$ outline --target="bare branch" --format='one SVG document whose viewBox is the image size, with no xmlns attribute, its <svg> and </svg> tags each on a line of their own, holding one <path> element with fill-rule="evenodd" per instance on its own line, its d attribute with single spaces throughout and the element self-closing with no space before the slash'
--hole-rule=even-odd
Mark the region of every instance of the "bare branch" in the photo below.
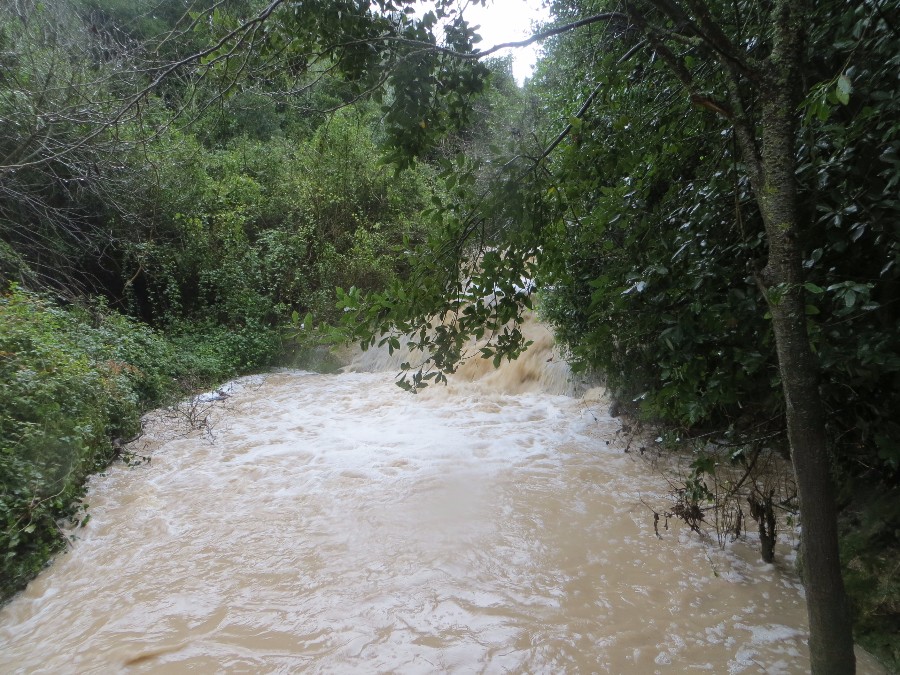
<svg viewBox="0 0 900 675">
<path fill-rule="evenodd" d="M 463 59 L 481 59 L 504 49 L 525 47 L 548 38 L 571 31 L 584 26 L 602 22 L 606 23 L 617 20 L 627 24 L 629 18 L 626 14 L 619 12 L 607 12 L 594 15 L 572 22 L 541 31 L 523 40 L 497 44 L 487 49 L 470 52 L 459 52 L 455 50 L 434 45 L 424 42 L 391 37 L 387 36 L 383 39 L 416 46 L 427 47 L 437 52 Z"/>
<path fill-rule="evenodd" d="M 97 128 L 52 155 L 28 161 L 0 166 L 0 174 L 5 174 L 15 170 L 42 165 L 72 153 L 98 137 L 107 130 L 122 122 L 127 114 L 139 106 L 140 102 L 176 71 L 192 63 L 197 63 L 206 57 L 216 52 L 236 38 L 242 41 L 255 30 L 256 25 L 265 22 L 285 0 L 273 0 L 266 8 L 255 17 L 245 22 L 225 35 L 213 45 L 170 64 L 159 72 L 151 82 L 130 97 L 127 101 L 115 114 L 99 123 Z"/>
</svg>

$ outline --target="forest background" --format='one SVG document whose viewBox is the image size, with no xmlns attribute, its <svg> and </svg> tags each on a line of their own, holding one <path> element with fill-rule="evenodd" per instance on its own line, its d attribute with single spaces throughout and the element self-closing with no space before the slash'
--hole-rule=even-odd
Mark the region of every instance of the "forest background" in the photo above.
<svg viewBox="0 0 900 675">
<path fill-rule="evenodd" d="M 343 322 L 342 335 L 395 348 L 440 315 L 446 325 L 416 335 L 431 357 L 408 367 L 399 384 L 413 390 L 452 374 L 472 336 L 493 338 L 481 356 L 512 359 L 524 347 L 516 323 L 533 302 L 552 325 L 572 364 L 604 380 L 629 415 L 658 429 L 665 446 L 688 454 L 692 470 L 675 499 L 682 514 L 721 506 L 717 466 L 752 467 L 765 452 L 788 452 L 784 398 L 771 316 L 772 290 L 760 282 L 770 248 L 736 133 L 713 108 L 716 98 L 689 94 L 666 60 L 663 39 L 616 18 L 615 2 L 552 2 L 552 26 L 573 25 L 587 17 L 607 17 L 566 31 L 548 31 L 536 75 L 520 89 L 506 59 L 476 58 L 475 31 L 447 7 L 414 20 L 400 3 L 381 12 L 359 2 L 309 2 L 291 16 L 290 3 L 218 2 L 213 9 L 167 0 L 147 4 L 123 0 L 14 0 L 0 9 L 0 579 L 4 598 L 23 586 L 65 542 L 59 519 L 87 517 L 78 505 L 86 477 L 120 455 L 123 442 L 139 433 L 141 413 L 243 372 L 310 361 Z M 816 3 L 798 82 L 795 179 L 804 226 L 792 234 L 802 252 L 804 305 L 840 510 L 841 560 L 858 640 L 895 668 L 900 664 L 900 441 L 900 197 L 900 11 L 890 2 Z M 768 2 L 705 2 L 746 52 L 761 58 L 769 48 Z M 705 93 L 728 85 L 689 39 L 676 55 Z M 765 538 L 766 511 L 796 510 L 795 494 L 771 495 L 754 476 L 749 485 Z M 519 293 L 524 277 L 536 281 L 535 296 Z M 443 45 L 429 41 L 446 26 Z"/>
</svg>

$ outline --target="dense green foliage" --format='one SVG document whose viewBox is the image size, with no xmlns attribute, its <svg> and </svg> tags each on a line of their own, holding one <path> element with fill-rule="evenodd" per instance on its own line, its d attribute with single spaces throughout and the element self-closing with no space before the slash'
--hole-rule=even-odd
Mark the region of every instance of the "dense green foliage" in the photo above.
<svg viewBox="0 0 900 675">
<path fill-rule="evenodd" d="M 672 437 L 713 436 L 726 440 L 738 465 L 766 445 L 787 452 L 782 374 L 776 354 L 771 310 L 790 289 L 766 284 L 768 241 L 744 155 L 727 113 L 715 115 L 717 94 L 727 97 L 727 80 L 696 41 L 686 38 L 673 58 L 684 70 L 678 71 L 662 58 L 629 58 L 649 39 L 620 15 L 553 38 L 529 91 L 545 111 L 533 143 L 520 143 L 511 153 L 476 163 L 462 160 L 444 168 L 455 189 L 433 210 L 438 229 L 419 258 L 428 262 L 415 281 L 370 297 L 350 293 L 344 300 L 364 342 L 396 340 L 409 333 L 431 358 L 411 363 L 401 385 L 417 388 L 454 370 L 473 338 L 494 332 L 494 343 L 480 351 L 493 358 L 515 357 L 522 345 L 516 322 L 530 299 L 515 290 L 524 275 L 537 278 L 542 312 L 554 323 L 575 364 L 603 375 L 617 396 L 640 417 L 678 431 Z M 861 1 L 840 12 L 829 2 L 817 6 L 807 47 L 795 158 L 800 222 L 795 234 L 802 250 L 808 332 L 817 361 L 831 456 L 842 490 L 845 575 L 855 598 L 859 637 L 891 661 L 899 656 L 890 649 L 900 610 L 894 575 L 900 547 L 896 502 L 900 463 L 896 422 L 900 352 L 897 306 L 898 186 L 900 182 L 897 69 L 900 47 L 896 7 Z M 771 46 L 770 14 L 751 3 L 706 3 L 735 41 L 762 59 Z M 557 2 L 553 7 L 558 24 L 618 8 L 606 2 Z M 698 442 L 693 495 L 705 500 L 704 479 L 717 466 Z M 762 108 L 747 83 L 743 99 L 756 116 Z M 547 127 L 569 130 L 558 147 Z M 684 95 L 687 79 L 704 95 Z M 640 6 L 651 17 L 658 2 Z M 874 493 L 885 501 L 859 498 Z"/>
<path fill-rule="evenodd" d="M 153 240 L 133 242 L 126 251 L 126 267 L 140 272 L 126 290 L 143 315 L 159 319 L 203 316 L 214 323 L 248 329 L 254 335 L 260 327 L 276 325 L 294 310 L 324 319 L 333 318 L 335 286 L 378 287 L 395 274 L 393 253 L 406 239 L 416 241 L 420 227 L 414 218 L 429 189 L 426 170 L 409 170 L 396 177 L 378 163 L 370 126 L 364 114 L 338 114 L 304 141 L 275 136 L 260 143 L 241 136 L 208 151 L 191 136 L 171 136 L 150 151 L 145 161 L 156 170 L 158 181 L 136 199 L 154 211 L 141 217 L 152 220 L 155 230 Z"/>
<path fill-rule="evenodd" d="M 748 193 L 729 130 L 715 117 L 698 112 L 661 65 L 648 70 L 641 63 L 615 67 L 615 52 L 589 53 L 574 33 L 559 41 L 554 53 L 576 55 L 545 60 L 538 87 L 550 101 L 569 92 L 561 83 L 601 69 L 605 76 L 601 93 L 557 156 L 554 196 L 563 215 L 547 230 L 546 309 L 579 362 L 601 370 L 626 399 L 640 397 L 643 413 L 679 425 L 740 424 L 742 419 L 757 421 L 778 411 L 781 404 L 771 334 L 758 282 L 766 253 L 759 216 Z M 821 361 L 833 435 L 845 450 L 839 457 L 892 471 L 900 467 L 895 422 L 890 418 L 897 406 L 898 342 L 896 303 L 897 200 L 894 196 L 900 176 L 893 152 L 899 143 L 895 76 L 897 37 L 862 5 L 838 23 L 823 20 L 814 44 L 835 44 L 835 49 L 820 54 L 809 77 L 822 81 L 807 100 L 799 178 L 808 225 L 802 230 L 812 339 Z M 835 82 L 844 65 L 856 79 L 851 101 L 841 104 Z"/>
<path fill-rule="evenodd" d="M 433 171 L 413 161 L 400 173 L 380 164 L 376 143 L 381 133 L 375 110 L 362 106 L 325 116 L 306 108 L 340 106 L 346 93 L 337 85 L 289 97 L 274 94 L 281 81 L 254 82 L 221 96 L 214 77 L 199 81 L 174 76 L 160 89 L 133 96 L 156 72 L 158 58 L 174 58 L 209 39 L 206 23 L 169 42 L 159 35 L 182 19 L 181 2 L 163 3 L 152 17 L 129 3 L 101 1 L 21 4 L 0 8 L 0 279 L 0 352 L 3 378 L 0 410 L 2 513 L 0 586 L 3 598 L 26 582 L 65 541 L 55 521 L 73 514 L 86 477 L 114 458 L 114 438 L 129 438 L 139 431 L 139 417 L 148 407 L 240 373 L 290 359 L 296 340 L 285 340 L 292 317 L 311 316 L 307 323 L 336 320 L 335 287 L 375 290 L 409 271 L 398 253 L 423 237 L 418 213 L 434 188 Z M 222 22 L 237 20 L 246 5 L 223 3 Z M 34 295 L 52 288 L 54 296 Z"/>
<path fill-rule="evenodd" d="M 49 555 L 66 545 L 57 522 L 67 517 L 77 521 L 85 516 L 77 508 L 86 476 L 106 466 L 117 455 L 114 439 L 128 439 L 140 432 L 140 415 L 150 406 L 161 404 L 173 396 L 187 393 L 180 383 L 200 386 L 236 371 L 238 366 L 216 342 L 215 336 L 204 335 L 200 341 L 177 340 L 175 344 L 145 326 L 112 311 L 101 304 L 92 307 L 62 306 L 57 302 L 14 287 L 0 294 L 0 552 L 0 598 L 5 598 L 25 584 L 44 565 Z"/>
<path fill-rule="evenodd" d="M 16 121 L 0 126 L 0 280 L 72 295 L 98 293 L 114 308 L 162 330 L 165 337 L 105 309 L 75 310 L 14 288 L 3 297 L 3 366 L 3 484 L 10 486 L 8 572 L 17 585 L 59 541 L 52 522 L 69 507 L 89 469 L 109 459 L 109 437 L 132 433 L 140 409 L 172 392 L 172 379 L 216 379 L 271 363 L 284 355 L 283 330 L 293 317 L 343 324 L 361 343 L 421 346 L 423 360 L 406 364 L 400 385 L 414 390 L 443 379 L 474 351 L 497 362 L 522 352 L 521 316 L 534 303 L 529 280 L 537 281 L 539 310 L 554 326 L 575 365 L 603 377 L 632 414 L 697 442 L 691 499 L 706 501 L 705 482 L 717 468 L 701 439 L 722 438 L 738 467 L 765 446 L 788 454 L 785 364 L 778 361 L 776 338 L 781 303 L 800 296 L 827 421 L 828 453 L 841 489 L 844 574 L 855 601 L 858 635 L 895 663 L 900 594 L 895 577 L 900 546 L 900 428 L 893 412 L 900 406 L 900 198 L 899 15 L 893 4 L 879 0 L 815 3 L 802 56 L 792 159 L 798 215 L 789 235 L 802 252 L 802 282 L 771 283 L 772 228 L 740 124 L 765 138 L 767 93 L 754 69 L 773 55 L 780 28 L 769 12 L 777 3 L 559 0 L 551 4 L 556 24 L 596 17 L 546 40 L 544 61 L 524 91 L 514 86 L 506 63 L 474 58 L 475 34 L 449 2 L 417 18 L 407 2 L 223 2 L 208 14 L 184 13 L 182 2 L 165 0 L 150 15 L 125 0 L 75 0 L 46 7 L 28 1 L 0 11 L 0 119 Z M 91 391 L 74 402 L 62 400 L 62 391 Z M 202 55 L 170 69 L 168 63 L 194 52 Z M 724 37 L 717 44 L 703 8 Z"/>
</svg>

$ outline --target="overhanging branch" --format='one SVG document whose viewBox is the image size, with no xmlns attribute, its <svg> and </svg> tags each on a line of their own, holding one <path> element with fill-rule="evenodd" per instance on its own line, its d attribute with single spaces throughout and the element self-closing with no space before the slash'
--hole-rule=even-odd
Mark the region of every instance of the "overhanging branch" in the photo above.
<svg viewBox="0 0 900 675">
<path fill-rule="evenodd" d="M 540 155 L 534 162 L 535 165 L 547 157 L 566 137 L 572 130 L 573 126 L 570 122 L 547 148 Z M 600 92 L 603 84 L 601 81 L 594 89 L 588 97 L 586 98 L 581 107 L 574 116 L 577 119 L 582 119 Z M 621 64 L 627 61 L 641 49 L 647 45 L 648 40 L 642 40 L 628 50 L 616 63 Z"/>
</svg>

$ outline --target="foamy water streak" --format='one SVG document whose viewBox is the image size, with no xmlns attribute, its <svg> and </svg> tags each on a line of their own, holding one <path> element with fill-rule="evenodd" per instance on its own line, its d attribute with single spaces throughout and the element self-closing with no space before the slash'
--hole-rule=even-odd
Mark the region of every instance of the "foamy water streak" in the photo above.
<svg viewBox="0 0 900 675">
<path fill-rule="evenodd" d="M 645 463 L 622 451 L 617 422 L 603 414 L 604 405 L 538 392 L 506 395 L 497 380 L 432 389 L 417 397 L 401 392 L 384 373 L 349 373 L 335 376 L 283 371 L 252 387 L 245 379 L 215 406 L 214 444 L 201 433 L 180 439 L 160 423 L 142 443 L 153 453 L 152 465 L 133 469 L 118 467 L 91 482 L 90 519 L 73 548 L 0 613 L 0 672 L 59 673 L 157 672 L 351 673 L 402 672 L 806 673 L 805 608 L 797 580 L 789 569 L 760 564 L 751 550 L 721 552 L 676 528 L 659 540 L 641 500 L 661 499 L 668 487 Z"/>
</svg>

